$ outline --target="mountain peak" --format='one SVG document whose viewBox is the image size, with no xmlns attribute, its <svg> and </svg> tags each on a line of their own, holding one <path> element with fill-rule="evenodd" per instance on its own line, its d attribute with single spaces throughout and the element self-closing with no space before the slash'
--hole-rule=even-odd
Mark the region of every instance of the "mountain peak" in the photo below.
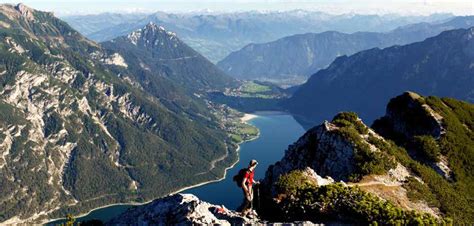
<svg viewBox="0 0 474 226">
<path fill-rule="evenodd" d="M 160 26 L 153 22 L 150 22 L 142 28 L 135 31 L 131 33 L 127 36 L 128 40 L 133 44 L 136 45 L 142 41 L 145 46 L 162 44 L 164 40 L 167 40 L 175 42 L 179 41 L 175 33 L 168 31 L 162 26 Z"/>
<path fill-rule="evenodd" d="M 34 11 L 33 9 L 29 7 L 22 3 L 20 3 L 16 5 L 15 8 L 16 9 L 21 13 L 23 14 L 26 13 L 30 13 Z"/>
<path fill-rule="evenodd" d="M 162 26 L 157 25 L 157 24 L 152 21 L 151 21 L 142 29 L 147 30 L 151 30 L 166 31 L 166 29 Z"/>
<path fill-rule="evenodd" d="M 34 20 L 34 16 L 33 12 L 35 12 L 35 10 L 21 3 L 16 5 L 8 4 L 1 4 L 0 7 L 0 11 L 11 20 L 22 18 L 33 21 Z"/>
</svg>

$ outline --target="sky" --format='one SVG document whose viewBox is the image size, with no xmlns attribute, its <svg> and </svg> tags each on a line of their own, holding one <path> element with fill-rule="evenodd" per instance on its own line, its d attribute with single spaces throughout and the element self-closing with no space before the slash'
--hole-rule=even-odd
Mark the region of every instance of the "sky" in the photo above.
<svg viewBox="0 0 474 226">
<path fill-rule="evenodd" d="M 335 14 L 355 13 L 360 14 L 389 14 L 393 13 L 405 15 L 426 15 L 436 13 L 451 13 L 457 15 L 474 15 L 474 0 L 194 0 L 87 0 L 23 0 L 21 2 L 33 8 L 48 11 L 52 11 L 59 16 L 79 14 L 94 14 L 106 12 L 116 12 L 125 13 L 142 12 L 147 13 L 159 11 L 172 12 L 193 12 L 197 11 L 208 12 L 226 12 L 255 10 L 264 11 L 277 11 L 285 10 L 302 9 L 314 11 L 320 11 Z M 4 0 L 0 0 L 0 2 L 18 4 L 21 1 Z"/>
</svg>

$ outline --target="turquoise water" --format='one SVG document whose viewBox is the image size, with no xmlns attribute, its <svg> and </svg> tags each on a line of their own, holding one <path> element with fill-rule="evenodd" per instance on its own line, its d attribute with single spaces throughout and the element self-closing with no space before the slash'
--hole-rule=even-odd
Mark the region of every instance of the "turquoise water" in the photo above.
<svg viewBox="0 0 474 226">
<path fill-rule="evenodd" d="M 251 159 L 256 159 L 259 163 L 256 169 L 255 176 L 257 180 L 263 178 L 269 165 L 274 163 L 282 158 L 287 147 L 298 139 L 305 132 L 301 125 L 290 115 L 284 113 L 272 112 L 262 112 L 256 114 L 260 117 L 256 117 L 249 122 L 260 129 L 260 135 L 257 139 L 240 145 L 239 161 L 233 168 L 228 170 L 226 178 L 221 181 L 208 184 L 181 192 L 194 194 L 202 200 L 215 204 L 223 205 L 230 209 L 235 209 L 241 204 L 242 198 L 242 192 L 232 180 L 232 178 L 241 168 L 246 167 Z M 105 222 L 122 213 L 132 205 L 116 205 L 95 210 L 86 216 L 77 219 L 77 221 L 83 221 L 97 219 Z M 54 225 L 61 222 L 53 222 Z"/>
<path fill-rule="evenodd" d="M 294 118 L 290 115 L 278 113 L 264 113 L 249 122 L 260 129 L 260 135 L 258 139 L 248 142 L 242 144 L 239 155 L 240 159 L 238 163 L 231 169 L 227 171 L 227 175 L 225 179 L 221 181 L 190 189 L 181 193 L 190 193 L 195 195 L 202 200 L 215 204 L 221 204 L 230 209 L 236 209 L 241 203 L 243 196 L 241 190 L 231 178 L 242 168 L 247 166 L 251 159 L 256 159 L 259 163 L 254 174 L 256 179 L 263 179 L 266 170 L 269 166 L 282 158 L 287 147 L 298 139 L 304 132 L 303 128 L 298 124 Z"/>
</svg>

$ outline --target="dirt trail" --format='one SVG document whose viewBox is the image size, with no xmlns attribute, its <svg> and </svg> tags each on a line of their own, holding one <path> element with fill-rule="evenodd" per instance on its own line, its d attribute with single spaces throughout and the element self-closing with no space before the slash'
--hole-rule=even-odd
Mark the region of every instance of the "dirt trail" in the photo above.
<svg viewBox="0 0 474 226">
<path fill-rule="evenodd" d="M 387 184 L 383 182 L 376 181 L 372 181 L 370 182 L 359 183 L 353 184 L 348 184 L 348 186 L 352 187 L 357 186 L 361 187 L 370 186 L 381 185 L 387 187 L 398 187 L 402 185 L 398 184 Z"/>
</svg>

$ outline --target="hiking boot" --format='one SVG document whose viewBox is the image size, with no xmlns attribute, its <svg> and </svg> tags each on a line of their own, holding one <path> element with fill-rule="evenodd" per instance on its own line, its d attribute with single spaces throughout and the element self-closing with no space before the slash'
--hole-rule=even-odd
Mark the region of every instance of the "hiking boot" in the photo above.
<svg viewBox="0 0 474 226">
<path fill-rule="evenodd" d="M 253 215 L 257 217 L 258 215 L 256 211 L 257 210 L 252 210 L 250 213 Z"/>
</svg>

